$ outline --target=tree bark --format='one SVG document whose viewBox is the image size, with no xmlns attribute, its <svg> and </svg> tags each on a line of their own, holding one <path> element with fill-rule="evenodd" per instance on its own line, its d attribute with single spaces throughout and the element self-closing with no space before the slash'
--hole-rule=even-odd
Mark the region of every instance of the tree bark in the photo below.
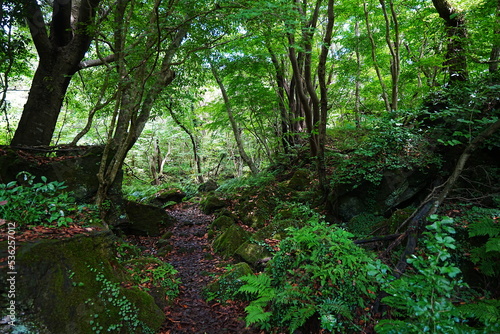
<svg viewBox="0 0 500 334">
<path fill-rule="evenodd" d="M 492 49 L 490 55 L 489 73 L 496 73 L 498 70 L 498 65 L 500 57 L 500 0 L 497 0 L 497 7 L 495 13 L 495 25 L 494 25 Z"/>
<path fill-rule="evenodd" d="M 193 153 L 193 157 L 197 175 L 197 179 L 199 183 L 203 183 L 204 181 L 201 165 L 201 160 L 199 156 L 198 151 L 199 142 L 195 136 L 181 121 L 170 106 L 166 104 L 166 106 L 169 111 L 172 118 L 176 124 L 184 130 L 189 137 L 192 145 Z"/>
<path fill-rule="evenodd" d="M 250 169 L 252 174 L 254 175 L 258 174 L 259 170 L 255 165 L 253 161 L 247 154 L 244 148 L 243 141 L 241 137 L 241 132 L 234 117 L 229 98 L 228 94 L 222 81 L 214 64 L 210 64 L 211 71 L 221 91 L 229 119 L 233 132 L 237 146 L 239 154 L 244 162 Z"/>
<path fill-rule="evenodd" d="M 382 77 L 382 75 L 378 63 L 376 55 L 376 49 L 377 49 L 373 35 L 371 24 L 369 18 L 369 13 L 366 1 L 364 1 L 363 6 L 365 17 L 365 21 L 367 32 L 371 47 L 371 55 L 374 66 L 381 88 L 382 98 L 384 102 L 386 111 L 390 112 L 392 108 L 387 93 L 387 89 Z"/>
<path fill-rule="evenodd" d="M 78 71 L 79 65 L 90 45 L 93 36 L 89 33 L 94 29 L 87 29 L 94 21 L 96 10 L 101 0 L 90 0 L 78 2 L 79 6 L 77 12 L 76 22 L 72 24 L 72 1 L 57 0 L 53 2 L 52 19 L 48 33 L 41 9 L 36 0 L 24 0 L 23 3 L 32 38 L 39 57 L 39 63 L 33 79 L 28 99 L 25 105 L 21 119 L 10 145 L 49 145 L 53 134 L 66 92 L 72 76 Z"/>
<path fill-rule="evenodd" d="M 448 39 L 445 65 L 448 70 L 450 83 L 467 81 L 468 77 L 467 62 L 464 44 L 467 34 L 464 15 L 456 9 L 446 0 L 432 0 L 435 8 L 440 16 L 445 22 L 445 27 Z"/>
</svg>

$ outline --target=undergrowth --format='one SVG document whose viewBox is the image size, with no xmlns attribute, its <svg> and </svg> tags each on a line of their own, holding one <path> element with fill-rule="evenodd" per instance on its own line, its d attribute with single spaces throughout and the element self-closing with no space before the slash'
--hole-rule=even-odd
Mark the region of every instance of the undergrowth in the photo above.
<svg viewBox="0 0 500 334">
<path fill-rule="evenodd" d="M 21 172 L 16 176 L 22 182 L 14 181 L 4 184 L 0 184 L 0 217 L 6 220 L 15 222 L 20 226 L 34 225 L 59 226 L 66 226 L 74 220 L 66 215 L 68 212 L 76 209 L 75 201 L 68 192 L 63 191 L 66 187 L 63 182 L 54 181 L 49 182 L 45 176 L 40 177 L 41 182 L 35 182 L 35 177 L 27 172 Z"/>
</svg>

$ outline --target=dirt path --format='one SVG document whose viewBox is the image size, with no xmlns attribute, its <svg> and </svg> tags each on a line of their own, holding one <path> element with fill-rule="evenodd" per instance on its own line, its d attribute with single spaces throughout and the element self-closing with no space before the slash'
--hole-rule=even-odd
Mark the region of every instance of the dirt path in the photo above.
<svg viewBox="0 0 500 334">
<path fill-rule="evenodd" d="M 175 300 L 174 305 L 165 308 L 166 320 L 160 332 L 162 334 L 186 333 L 193 334 L 260 333 L 258 331 L 245 328 L 244 315 L 244 303 L 232 303 L 225 305 L 213 302 L 206 303 L 202 295 L 203 288 L 214 278 L 209 273 L 221 272 L 221 268 L 217 266 L 223 261 L 212 252 L 207 236 L 207 227 L 214 218 L 204 214 L 194 205 L 185 204 L 177 206 L 167 212 L 177 220 L 171 231 L 173 234 L 170 240 L 173 250 L 165 256 L 164 260 L 175 267 L 182 282 L 179 297 Z"/>
</svg>

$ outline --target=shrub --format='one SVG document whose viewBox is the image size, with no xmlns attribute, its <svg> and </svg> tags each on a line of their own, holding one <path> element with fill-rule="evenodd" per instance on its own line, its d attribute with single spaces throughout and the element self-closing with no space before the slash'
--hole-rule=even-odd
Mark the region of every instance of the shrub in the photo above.
<svg viewBox="0 0 500 334">
<path fill-rule="evenodd" d="M 381 300 L 390 307 L 394 319 L 384 319 L 375 326 L 376 331 L 381 334 L 404 333 L 437 333 L 441 334 L 452 333 L 492 333 L 499 328 L 497 321 L 499 316 L 498 301 L 481 301 L 465 308 L 455 306 L 454 302 L 466 302 L 460 297 L 468 286 L 460 279 L 461 270 L 451 261 L 450 249 L 455 249 L 455 239 L 450 235 L 455 233 L 453 226 L 453 219 L 448 217 L 440 219 L 435 216 L 431 216 L 433 223 L 426 227 L 428 231 L 423 233 L 424 237 L 423 243 L 424 247 L 422 254 L 413 256 L 407 261 L 413 268 L 414 272 L 405 274 L 398 279 L 394 279 L 389 268 L 378 261 L 371 267 L 370 274 L 374 276 L 381 285 L 382 289 L 390 295 Z M 475 326 L 484 328 L 477 329 L 469 326 L 467 318 L 475 318 L 483 323 Z"/>
<path fill-rule="evenodd" d="M 20 226 L 32 224 L 36 224 L 49 225 L 55 223 L 59 226 L 66 226 L 73 220 L 65 215 L 66 211 L 74 209 L 76 203 L 69 193 L 61 191 L 66 188 L 63 182 L 53 181 L 49 183 L 45 176 L 40 177 L 42 182 L 35 182 L 35 177 L 29 173 L 25 172 L 20 172 L 17 177 L 23 177 L 23 184 L 13 181 L 6 184 L 0 184 L 0 202 L 5 202 L 0 207 L 0 217 L 9 221 L 16 222 Z"/>
<path fill-rule="evenodd" d="M 339 228 L 317 221 L 300 229 L 290 229 L 290 236 L 280 243 L 280 249 L 273 258 L 265 272 L 257 276 L 249 275 L 241 278 L 247 283 L 239 290 L 249 293 L 254 299 L 246 309 L 248 314 L 246 320 L 248 325 L 255 324 L 266 330 L 275 327 L 287 327 L 291 333 L 309 321 L 319 321 L 322 328 L 332 331 L 343 331 L 356 329 L 353 316 L 357 308 L 363 308 L 367 300 L 371 298 L 374 288 L 367 273 L 367 264 L 373 260 L 365 251 L 350 241 L 351 234 Z"/>
</svg>

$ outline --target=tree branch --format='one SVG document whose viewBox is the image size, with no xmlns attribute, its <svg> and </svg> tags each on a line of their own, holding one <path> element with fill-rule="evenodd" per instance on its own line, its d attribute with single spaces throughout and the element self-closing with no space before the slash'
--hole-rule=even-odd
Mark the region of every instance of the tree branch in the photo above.
<svg viewBox="0 0 500 334">
<path fill-rule="evenodd" d="M 78 70 L 93 67 L 104 65 L 108 63 L 113 62 L 117 59 L 115 54 L 111 54 L 101 59 L 96 59 L 88 60 L 80 62 L 78 66 Z"/>
</svg>

